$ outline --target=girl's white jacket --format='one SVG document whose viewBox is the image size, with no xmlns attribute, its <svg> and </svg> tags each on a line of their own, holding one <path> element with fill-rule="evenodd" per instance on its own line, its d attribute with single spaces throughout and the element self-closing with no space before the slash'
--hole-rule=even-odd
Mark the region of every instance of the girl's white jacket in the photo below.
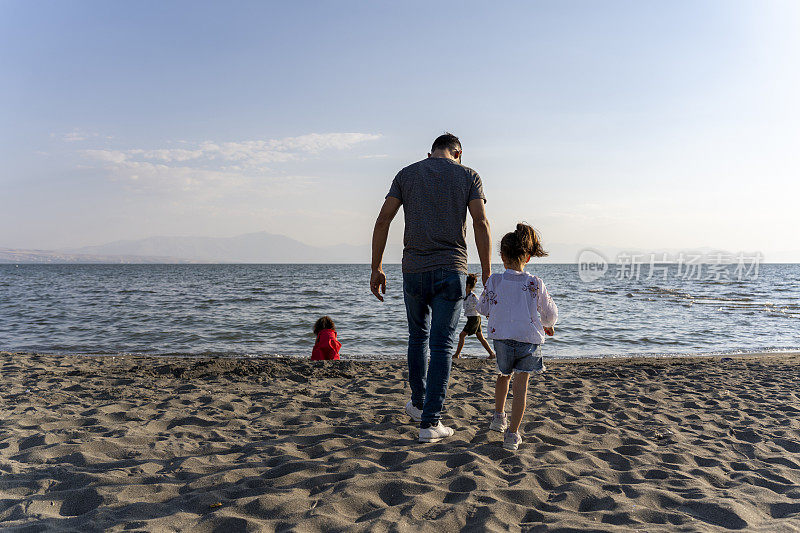
<svg viewBox="0 0 800 533">
<path fill-rule="evenodd" d="M 541 279 L 525 272 L 508 269 L 503 273 L 491 275 L 481 295 L 478 305 L 478 312 L 488 318 L 488 339 L 510 339 L 535 344 L 544 344 L 545 336 L 543 327 L 554 327 L 558 317 L 558 310 Z"/>
</svg>

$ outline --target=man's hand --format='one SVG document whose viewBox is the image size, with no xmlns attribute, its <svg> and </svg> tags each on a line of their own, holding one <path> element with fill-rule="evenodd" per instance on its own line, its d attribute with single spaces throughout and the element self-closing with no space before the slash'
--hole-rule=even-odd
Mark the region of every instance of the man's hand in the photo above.
<svg viewBox="0 0 800 533">
<path fill-rule="evenodd" d="M 385 199 L 385 200 L 375 224 L 372 240 L 372 272 L 370 282 L 370 288 L 372 292 L 380 301 L 384 301 L 382 294 L 385 294 L 386 288 L 386 277 L 382 269 L 382 259 L 385 248 L 391 222 L 397 213 L 402 204 L 400 199 L 390 196 Z"/>
<path fill-rule="evenodd" d="M 489 270 L 485 270 L 483 271 L 482 272 L 482 283 L 484 288 L 486 287 L 488 280 L 491 275 L 491 271 Z"/>
<path fill-rule="evenodd" d="M 381 269 L 372 271 L 370 282 L 370 287 L 371 291 L 379 301 L 384 301 L 382 294 L 385 294 L 386 290 L 386 277 L 384 273 Z"/>
</svg>

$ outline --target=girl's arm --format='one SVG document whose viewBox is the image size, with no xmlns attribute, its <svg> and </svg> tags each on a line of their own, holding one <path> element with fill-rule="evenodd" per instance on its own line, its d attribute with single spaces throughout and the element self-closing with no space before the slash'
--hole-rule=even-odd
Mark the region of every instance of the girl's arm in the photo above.
<svg viewBox="0 0 800 533">
<path fill-rule="evenodd" d="M 483 289 L 481 296 L 478 302 L 477 309 L 478 313 L 485 316 L 488 315 L 490 305 L 488 295 L 490 289 L 493 285 L 492 278 L 490 277 Z"/>
<path fill-rule="evenodd" d="M 539 277 L 539 290 L 537 307 L 540 315 L 540 319 L 543 327 L 553 327 L 557 321 L 558 317 L 558 309 L 556 305 L 553 301 L 548 292 L 543 281 Z"/>
<path fill-rule="evenodd" d="M 311 360 L 322 360 L 323 358 L 322 352 L 321 352 L 319 348 L 320 348 L 319 335 L 317 335 L 317 340 L 316 338 L 315 344 L 312 350 L 312 353 Z"/>
<path fill-rule="evenodd" d="M 339 359 L 339 350 L 341 345 L 336 339 L 332 337 L 321 345 L 321 349 L 324 355 L 324 359 L 329 360 Z"/>
</svg>

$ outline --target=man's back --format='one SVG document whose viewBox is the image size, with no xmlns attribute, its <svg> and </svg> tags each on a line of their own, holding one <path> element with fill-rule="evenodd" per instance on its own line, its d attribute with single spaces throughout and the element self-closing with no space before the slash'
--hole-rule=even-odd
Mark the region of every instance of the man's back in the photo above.
<svg viewBox="0 0 800 533">
<path fill-rule="evenodd" d="M 475 199 L 485 199 L 480 178 L 477 172 L 450 159 L 437 157 L 430 157 L 402 169 L 395 178 L 387 195 L 398 199 L 403 203 L 405 223 L 403 263 L 403 273 L 424 272 L 440 268 L 467 273 L 466 225 L 466 215 L 469 202 Z"/>
<path fill-rule="evenodd" d="M 466 229 L 466 212 L 471 213 L 481 265 L 481 273 L 484 283 L 491 273 L 490 259 L 491 247 L 490 229 L 483 205 L 485 199 L 480 178 L 474 171 L 461 165 L 462 149 L 460 140 L 449 132 L 434 139 L 428 158 L 404 168 L 396 176 L 376 220 L 372 240 L 372 272 L 370 276 L 370 291 L 382 302 L 386 291 L 386 276 L 381 266 L 390 226 L 400 207 L 404 205 L 405 229 L 403 268 L 403 293 L 408 323 L 408 377 L 411 399 L 405 406 L 405 412 L 416 421 L 420 421 L 419 442 L 436 443 L 454 434 L 454 430 L 442 424 L 441 417 L 450 376 L 452 352 L 455 346 L 455 335 L 465 290 L 464 274 L 467 270 Z"/>
</svg>

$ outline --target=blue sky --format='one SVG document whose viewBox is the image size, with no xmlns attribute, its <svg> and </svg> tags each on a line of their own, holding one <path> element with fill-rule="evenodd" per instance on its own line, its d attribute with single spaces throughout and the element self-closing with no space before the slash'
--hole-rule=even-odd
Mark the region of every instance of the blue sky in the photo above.
<svg viewBox="0 0 800 533">
<path fill-rule="evenodd" d="M 368 242 L 376 212 L 397 169 L 425 156 L 433 138 L 447 129 L 462 137 L 465 163 L 483 176 L 495 237 L 524 219 L 541 230 L 546 241 L 566 261 L 581 248 L 675 250 L 707 246 L 732 251 L 762 251 L 768 260 L 800 261 L 797 140 L 800 136 L 800 5 L 793 1 L 709 2 L 581 2 L 457 3 L 438 13 L 429 3 L 303 2 L 0 2 L 0 184 L 5 223 L 0 228 L 0 246 L 27 248 L 73 247 L 157 235 L 233 235 L 257 230 L 283 234 L 311 244 Z M 401 219 L 392 230 L 391 250 L 400 248 Z"/>
</svg>

